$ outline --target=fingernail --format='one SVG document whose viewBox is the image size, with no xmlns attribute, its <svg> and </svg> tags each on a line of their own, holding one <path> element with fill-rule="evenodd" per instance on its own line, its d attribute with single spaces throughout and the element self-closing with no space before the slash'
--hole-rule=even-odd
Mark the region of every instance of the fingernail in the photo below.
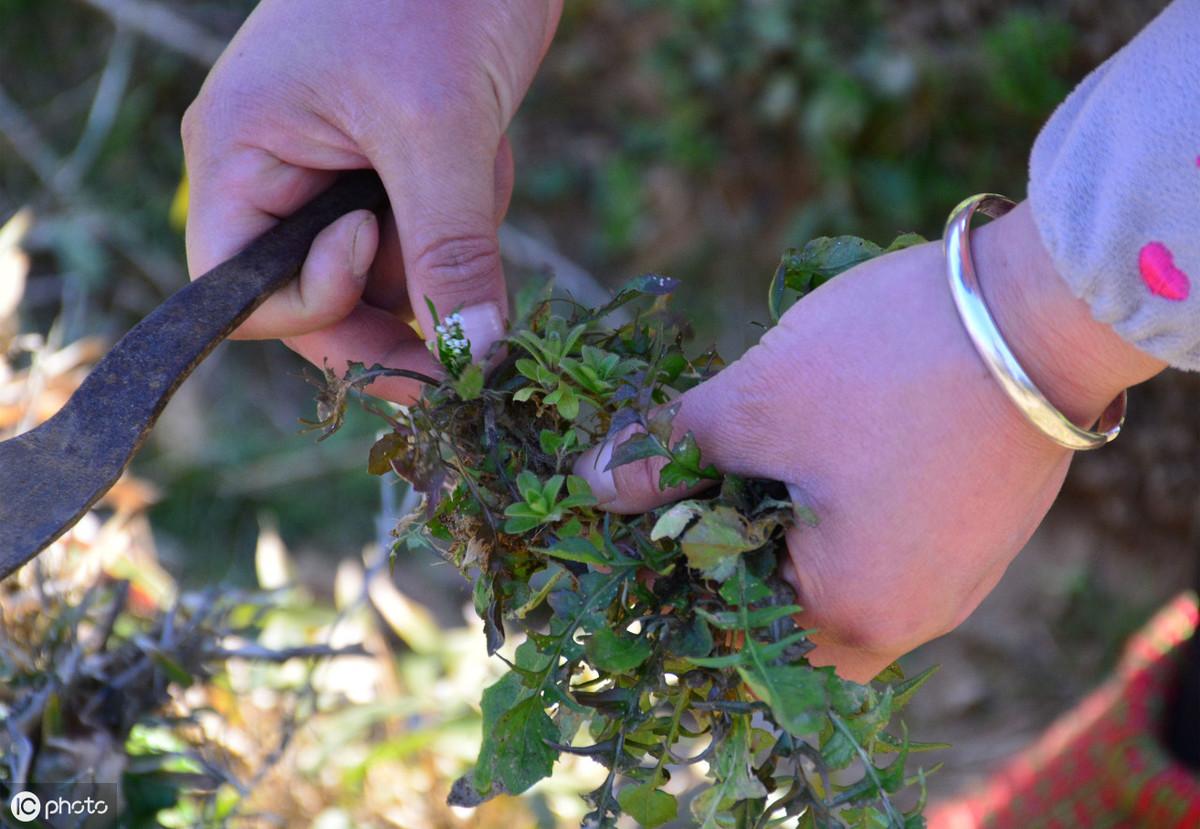
<svg viewBox="0 0 1200 829">
<path fill-rule="evenodd" d="M 359 245 L 362 230 L 375 221 L 373 216 L 368 216 L 356 226 L 352 240 L 351 255 L 351 264 L 352 276 L 359 281 L 366 281 L 373 259 L 368 245 Z"/>
<path fill-rule="evenodd" d="M 476 361 L 482 361 L 487 355 L 492 345 L 504 336 L 504 325 L 497 303 L 486 302 L 466 307 L 459 312 L 464 332 L 471 345 L 471 354 Z"/>
<path fill-rule="evenodd" d="M 607 439 L 604 443 L 587 451 L 576 461 L 574 469 L 576 473 L 587 480 L 599 505 L 608 504 L 616 498 L 617 492 L 613 471 L 606 468 L 612 459 L 613 441 Z"/>
</svg>

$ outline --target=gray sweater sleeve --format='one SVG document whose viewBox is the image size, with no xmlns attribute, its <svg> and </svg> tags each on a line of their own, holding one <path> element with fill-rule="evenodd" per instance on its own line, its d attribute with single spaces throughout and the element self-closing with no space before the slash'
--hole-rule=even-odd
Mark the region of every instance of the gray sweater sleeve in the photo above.
<svg viewBox="0 0 1200 829">
<path fill-rule="evenodd" d="M 1088 76 L 1057 109 L 1036 139 L 1030 162 L 1029 200 L 1039 233 L 1060 274 L 1090 307 L 1096 320 L 1112 325 L 1118 334 L 1145 351 L 1177 367 L 1200 371 L 1200 0 L 1175 0 L 1131 42 Z"/>
</svg>

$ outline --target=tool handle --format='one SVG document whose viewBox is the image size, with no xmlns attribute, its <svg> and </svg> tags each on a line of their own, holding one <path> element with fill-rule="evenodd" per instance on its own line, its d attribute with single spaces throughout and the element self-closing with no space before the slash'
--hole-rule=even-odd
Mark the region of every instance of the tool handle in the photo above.
<svg viewBox="0 0 1200 829">
<path fill-rule="evenodd" d="M 386 201 L 382 185 L 375 173 L 360 171 L 344 175 L 298 212 L 278 223 L 238 254 L 177 291 L 127 333 L 89 375 L 63 411 L 94 425 L 105 424 L 97 433 L 114 437 L 111 449 L 128 461 L 174 392 L 204 358 L 274 292 L 297 276 L 316 235 L 338 218 L 357 209 L 376 209 Z"/>
<path fill-rule="evenodd" d="M 60 411 L 33 431 L 0 444 L 0 579 L 30 559 L 75 522 L 115 483 L 150 431 L 169 399 L 194 368 L 271 294 L 297 275 L 317 234 L 339 217 L 358 209 L 378 209 L 386 203 L 385 190 L 374 172 L 360 171 L 344 174 L 326 191 L 254 241 L 239 254 L 177 291 L 132 329 L 100 361 Z"/>
</svg>

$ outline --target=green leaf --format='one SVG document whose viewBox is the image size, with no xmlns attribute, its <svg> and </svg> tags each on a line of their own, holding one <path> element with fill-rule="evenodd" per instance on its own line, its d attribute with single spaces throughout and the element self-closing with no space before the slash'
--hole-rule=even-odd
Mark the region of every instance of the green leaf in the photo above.
<svg viewBox="0 0 1200 829">
<path fill-rule="evenodd" d="M 748 658 L 738 668 L 739 674 L 756 696 L 769 705 L 778 725 L 794 736 L 801 737 L 819 732 L 824 722 L 824 710 L 827 703 L 826 678 L 811 667 L 798 665 L 770 665 L 754 658 L 754 644 L 747 643 Z"/>
<path fill-rule="evenodd" d="M 917 675 L 896 684 L 892 689 L 894 695 L 893 700 L 893 713 L 898 712 L 906 707 L 916 693 L 939 669 L 939 665 L 932 665 Z"/>
<path fill-rule="evenodd" d="M 883 253 L 890 253 L 925 243 L 928 240 L 920 234 L 911 232 L 898 235 L 883 251 Z"/>
<path fill-rule="evenodd" d="M 874 681 L 882 683 L 889 683 L 902 681 L 905 677 L 903 669 L 901 665 L 898 661 L 893 661 L 874 678 Z"/>
<path fill-rule="evenodd" d="M 543 523 L 542 517 L 538 516 L 515 516 L 507 519 L 503 527 L 503 532 L 514 535 L 524 533 L 533 529 Z"/>
<path fill-rule="evenodd" d="M 703 657 L 697 656 L 689 656 L 688 661 L 699 667 L 722 669 L 736 666 L 743 661 L 743 654 L 740 652 L 733 653 L 715 657 L 707 656 Z"/>
<path fill-rule="evenodd" d="M 528 470 L 524 470 L 517 476 L 516 483 L 522 499 L 528 503 L 532 503 L 537 498 L 541 496 L 542 488 L 539 480 L 536 474 Z"/>
<path fill-rule="evenodd" d="M 695 616 L 690 624 L 677 631 L 669 642 L 671 655 L 693 659 L 708 657 L 714 645 L 714 639 L 709 625 L 700 616 Z"/>
<path fill-rule="evenodd" d="M 528 385 L 517 390 L 513 395 L 513 400 L 516 402 L 526 402 L 539 390 L 536 386 Z"/>
<path fill-rule="evenodd" d="M 606 471 L 647 458 L 657 456 L 670 457 L 668 450 L 655 438 L 651 435 L 640 431 L 614 447 L 609 463 L 605 468 Z"/>
<path fill-rule="evenodd" d="M 951 743 L 941 742 L 910 741 L 906 743 L 886 732 L 880 732 L 876 738 L 877 742 L 876 751 L 885 753 L 898 751 L 906 744 L 910 753 L 919 753 L 944 750 L 952 747 Z"/>
<path fill-rule="evenodd" d="M 560 732 L 543 708 L 540 697 L 535 694 L 522 700 L 496 720 L 493 732 L 488 739 L 495 748 L 493 767 L 495 776 L 509 793 L 519 794 L 541 779 L 551 774 L 558 751 L 546 743 L 560 741 Z"/>
<path fill-rule="evenodd" d="M 870 690 L 868 686 L 844 679 L 838 676 L 831 667 L 819 669 L 826 673 L 828 692 L 831 706 L 835 712 L 843 716 L 853 716 L 861 713 L 869 698 Z"/>
<path fill-rule="evenodd" d="M 622 810 L 636 821 L 640 826 L 653 829 L 675 819 L 677 815 L 678 805 L 675 797 L 658 789 L 651 782 L 635 786 L 628 786 L 620 791 L 617 798 Z"/>
<path fill-rule="evenodd" d="M 548 429 L 542 429 L 539 435 L 539 444 L 543 452 L 549 455 L 555 455 L 564 444 L 565 436 Z M 566 434 L 573 434 L 572 430 Z"/>
<path fill-rule="evenodd" d="M 515 704 L 520 697 L 531 692 L 523 686 L 521 676 L 511 671 L 483 690 L 481 705 L 483 738 L 472 780 L 475 789 L 485 798 L 504 791 L 503 783 L 497 779 L 495 772 L 498 753 L 502 748 L 496 738 L 496 728 L 499 721 Z"/>
<path fill-rule="evenodd" d="M 547 511 L 555 505 L 564 483 L 565 483 L 565 476 L 561 475 L 552 475 L 542 486 L 542 497 L 547 507 Z"/>
<path fill-rule="evenodd" d="M 670 455 L 671 459 L 660 472 L 660 488 L 667 489 L 678 486 L 693 486 L 703 479 L 718 479 L 719 475 L 713 465 L 701 468 L 700 451 L 693 434 L 689 432 L 672 447 Z"/>
<path fill-rule="evenodd" d="M 783 262 L 787 286 L 793 290 L 808 291 L 836 276 L 862 263 L 878 256 L 883 252 L 879 245 L 856 236 L 839 236 L 835 237 L 819 237 L 811 240 L 798 250 L 793 249 L 784 253 Z"/>
<path fill-rule="evenodd" d="M 828 730 L 823 734 L 820 746 L 820 751 L 822 759 L 831 770 L 845 769 L 857 757 L 855 745 L 848 737 L 838 730 Z"/>
<path fill-rule="evenodd" d="M 887 766 L 883 768 L 875 767 L 876 775 L 885 792 L 891 794 L 897 792 L 905 786 L 905 765 L 910 751 L 907 736 L 907 728 L 905 730 L 897 757 Z"/>
<path fill-rule="evenodd" d="M 763 797 L 767 795 L 766 787 L 753 774 L 751 768 L 750 734 L 749 717 L 736 715 L 732 720 L 729 732 L 717 747 L 714 758 L 709 765 L 717 783 L 704 791 L 692 801 L 693 816 L 701 823 L 699 829 L 724 829 L 722 816 L 734 802 Z"/>
<path fill-rule="evenodd" d="M 625 673 L 639 666 L 649 658 L 652 649 L 650 643 L 644 637 L 619 634 L 608 628 L 599 628 L 587 642 L 585 649 L 594 666 L 599 670 L 614 673 Z"/>
<path fill-rule="evenodd" d="M 573 420 L 578 416 L 580 409 L 580 398 L 571 387 L 561 381 L 555 392 L 547 396 L 546 401 L 555 404 L 560 415 L 567 420 Z M 551 401 L 551 397 L 556 398 Z"/>
<path fill-rule="evenodd" d="M 890 687 L 885 689 L 874 705 L 868 705 L 867 710 L 857 716 L 843 717 L 844 722 L 860 745 L 864 746 L 873 741 L 876 737 L 887 725 L 892 715 L 893 709 L 893 691 Z"/>
<path fill-rule="evenodd" d="M 873 242 L 854 236 L 820 237 L 811 240 L 799 249 L 788 249 L 781 258 L 769 288 L 768 307 L 772 321 L 776 323 L 791 304 L 834 277 L 864 262 L 883 254 L 926 241 L 916 234 L 903 234 L 895 239 L 886 251 Z M 796 294 L 789 303 L 788 290 Z"/>
<path fill-rule="evenodd" d="M 559 539 L 555 544 L 548 548 L 533 548 L 535 551 L 558 559 L 606 567 L 611 566 L 613 561 L 586 538 L 579 536 Z"/>
<path fill-rule="evenodd" d="M 464 367 L 458 377 L 453 383 L 454 390 L 463 401 L 470 401 L 478 398 L 482 392 L 484 384 L 484 376 L 482 368 L 477 363 L 471 363 Z"/>
<path fill-rule="evenodd" d="M 749 572 L 744 572 L 739 579 L 727 581 L 719 588 L 719 594 L 729 605 L 747 605 L 767 599 L 771 596 L 771 590 L 763 580 Z"/>
<path fill-rule="evenodd" d="M 596 505 L 597 500 L 593 494 L 590 485 L 584 478 L 574 475 L 569 475 L 566 480 L 568 495 L 559 502 L 558 506 L 563 510 Z"/>
<path fill-rule="evenodd" d="M 894 829 L 886 814 L 882 811 L 872 806 L 865 806 L 860 808 L 843 809 L 839 814 L 840 821 L 849 829 Z"/>
<path fill-rule="evenodd" d="M 762 545 L 760 540 L 749 537 L 747 523 L 740 513 L 730 507 L 721 505 L 703 512 L 697 521 L 682 535 L 681 548 L 691 567 L 704 573 L 707 577 L 723 581 L 733 573 L 738 555 L 756 549 Z"/>
</svg>

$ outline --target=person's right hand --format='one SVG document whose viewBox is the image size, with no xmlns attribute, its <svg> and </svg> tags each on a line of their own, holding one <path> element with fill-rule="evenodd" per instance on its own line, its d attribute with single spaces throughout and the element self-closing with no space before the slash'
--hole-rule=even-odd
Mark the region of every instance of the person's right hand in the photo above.
<svg viewBox="0 0 1200 829">
<path fill-rule="evenodd" d="M 331 183 L 338 170 L 373 167 L 382 177 L 392 205 L 381 230 L 373 214 L 359 210 L 330 225 L 314 242 L 299 278 L 267 300 L 235 333 L 243 339 L 279 338 L 313 363 L 342 370 L 348 360 L 434 372 L 437 366 L 408 322 L 415 319 L 428 336 L 434 331 L 425 300 L 432 300 L 441 316 L 460 310 L 477 358 L 502 335 L 507 304 L 496 233 L 512 191 L 512 158 L 504 133 L 551 41 L 563 0 L 392 0 L 385 2 L 318 0 L 263 0 L 227 48 L 184 117 L 182 133 L 190 187 L 187 253 L 193 279 L 227 259 L 285 215 L 292 213 Z M 416 390 L 410 380 L 390 379 L 373 383 L 370 392 L 399 401 L 410 400 Z"/>
</svg>

